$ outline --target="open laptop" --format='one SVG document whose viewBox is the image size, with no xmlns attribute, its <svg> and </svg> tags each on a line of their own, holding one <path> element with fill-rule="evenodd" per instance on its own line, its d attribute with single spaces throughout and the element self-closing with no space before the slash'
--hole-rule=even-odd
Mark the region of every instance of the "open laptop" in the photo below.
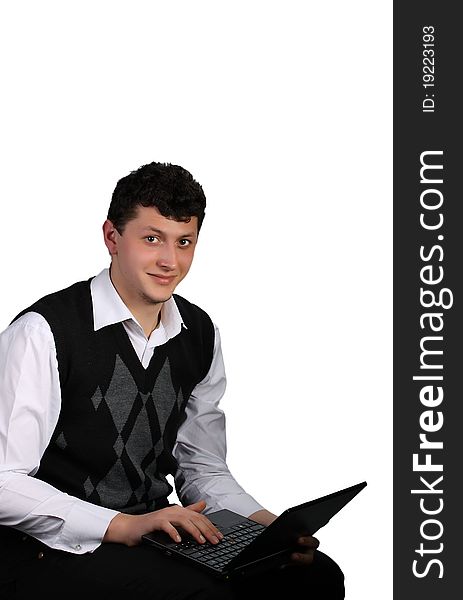
<svg viewBox="0 0 463 600">
<path fill-rule="evenodd" d="M 225 536 L 218 544 L 205 543 L 200 544 L 182 530 L 182 542 L 176 543 L 165 532 L 157 531 L 144 535 L 142 541 L 159 549 L 169 556 L 190 562 L 220 578 L 228 579 L 233 576 L 243 576 L 287 563 L 290 555 L 296 548 L 295 540 L 302 535 L 312 535 L 322 527 L 366 486 L 366 481 L 287 509 L 273 522 L 266 527 L 226 509 L 210 513 L 206 515 Z"/>
</svg>

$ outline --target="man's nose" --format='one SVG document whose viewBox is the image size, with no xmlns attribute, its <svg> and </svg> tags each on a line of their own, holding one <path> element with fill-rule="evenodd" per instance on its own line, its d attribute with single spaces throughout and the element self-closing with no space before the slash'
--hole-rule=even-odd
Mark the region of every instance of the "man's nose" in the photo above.
<svg viewBox="0 0 463 600">
<path fill-rule="evenodd" d="M 158 255 L 157 263 L 161 268 L 172 270 L 176 268 L 177 262 L 177 250 L 175 245 L 166 243 L 161 245 L 161 250 Z"/>
</svg>

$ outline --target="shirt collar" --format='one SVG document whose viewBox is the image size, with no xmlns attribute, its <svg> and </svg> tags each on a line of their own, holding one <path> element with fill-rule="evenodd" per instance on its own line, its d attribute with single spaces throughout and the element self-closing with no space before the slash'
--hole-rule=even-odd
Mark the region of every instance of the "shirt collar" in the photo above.
<svg viewBox="0 0 463 600">
<path fill-rule="evenodd" d="M 109 268 L 105 268 L 96 276 L 91 281 L 90 285 L 93 309 L 94 329 L 96 331 L 106 326 L 125 321 L 131 320 L 140 325 L 121 298 L 112 283 L 109 272 Z M 185 326 L 176 303 L 173 297 L 164 302 L 161 312 L 161 323 L 169 339 L 180 333 L 182 326 Z"/>
</svg>

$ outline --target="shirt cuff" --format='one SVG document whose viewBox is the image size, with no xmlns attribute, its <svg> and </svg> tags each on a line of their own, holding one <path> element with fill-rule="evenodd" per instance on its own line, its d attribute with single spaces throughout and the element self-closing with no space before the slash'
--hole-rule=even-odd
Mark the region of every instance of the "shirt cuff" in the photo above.
<svg viewBox="0 0 463 600">
<path fill-rule="evenodd" d="M 59 535 L 56 539 L 53 548 L 77 554 L 92 552 L 101 545 L 104 536 L 111 520 L 119 513 L 111 509 L 105 508 L 82 501 L 77 501 L 70 510 L 62 527 Z"/>
<path fill-rule="evenodd" d="M 247 517 L 257 511 L 265 508 L 259 503 L 237 483 L 235 479 L 229 473 L 228 477 L 216 477 L 204 484 L 201 480 L 190 483 L 177 490 L 180 501 L 185 506 L 203 499 L 206 503 L 204 514 L 224 509 L 227 509 L 243 516 Z"/>
<path fill-rule="evenodd" d="M 203 514 L 208 514 L 209 512 L 226 509 L 241 515 L 247 517 L 256 512 L 265 508 L 252 497 L 248 494 L 240 494 L 238 495 L 233 495 L 223 499 L 215 503 L 215 506 L 206 508 Z"/>
</svg>

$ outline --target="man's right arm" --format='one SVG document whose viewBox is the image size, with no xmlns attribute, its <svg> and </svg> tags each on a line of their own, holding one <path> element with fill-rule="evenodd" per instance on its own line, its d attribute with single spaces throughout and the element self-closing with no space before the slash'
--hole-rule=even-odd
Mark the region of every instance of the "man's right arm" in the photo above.
<svg viewBox="0 0 463 600">
<path fill-rule="evenodd" d="M 54 339 L 48 323 L 38 313 L 27 313 L 0 334 L 0 525 L 13 527 L 38 539 L 53 548 L 78 553 L 92 551 L 100 545 L 110 522 L 118 513 L 112 510 L 96 506 L 61 492 L 47 483 L 33 477 L 38 470 L 41 458 L 49 442 L 59 416 L 61 401 L 58 369 Z"/>
</svg>

